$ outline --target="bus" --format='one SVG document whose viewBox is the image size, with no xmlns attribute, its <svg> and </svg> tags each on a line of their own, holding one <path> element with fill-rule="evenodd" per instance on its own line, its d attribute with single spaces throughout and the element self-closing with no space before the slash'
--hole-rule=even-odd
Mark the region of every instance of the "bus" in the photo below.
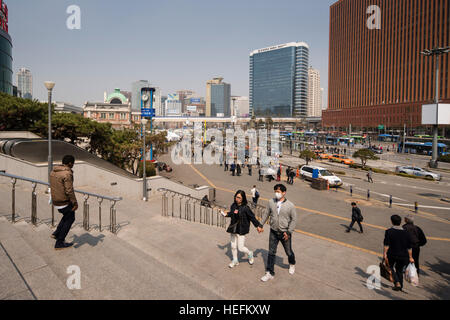
<svg viewBox="0 0 450 320">
<path fill-rule="evenodd" d="M 430 142 L 408 142 L 408 140 L 405 144 L 405 152 L 407 153 L 425 155 L 431 156 L 432 154 L 432 143 Z M 438 155 L 440 156 L 447 155 L 449 154 L 447 145 L 443 143 L 438 143 Z M 398 148 L 398 153 L 402 152 L 403 148 L 403 142 L 400 142 Z"/>
<path fill-rule="evenodd" d="M 398 142 L 400 140 L 400 136 L 399 135 L 381 134 L 379 135 L 378 136 L 378 141 L 387 142 Z"/>
</svg>

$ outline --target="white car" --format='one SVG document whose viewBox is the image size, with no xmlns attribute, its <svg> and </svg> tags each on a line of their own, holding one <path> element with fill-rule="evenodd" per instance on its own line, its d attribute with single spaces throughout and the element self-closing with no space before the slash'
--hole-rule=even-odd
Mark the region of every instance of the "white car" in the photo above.
<svg viewBox="0 0 450 320">
<path fill-rule="evenodd" d="M 311 180 L 313 176 L 313 173 L 314 169 L 317 169 L 319 178 L 321 178 L 327 180 L 330 186 L 340 186 L 343 184 L 342 180 L 331 172 L 324 168 L 308 165 L 303 165 L 300 170 L 300 174 L 303 178 L 307 180 Z"/>
</svg>

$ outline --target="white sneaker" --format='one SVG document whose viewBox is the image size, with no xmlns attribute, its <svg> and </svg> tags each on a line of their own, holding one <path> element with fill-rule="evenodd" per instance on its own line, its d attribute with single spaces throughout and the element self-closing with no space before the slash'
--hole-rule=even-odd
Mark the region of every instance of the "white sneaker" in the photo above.
<svg viewBox="0 0 450 320">
<path fill-rule="evenodd" d="M 289 274 L 293 275 L 295 272 L 295 265 L 290 265 L 289 270 Z"/>
<path fill-rule="evenodd" d="M 266 273 L 261 279 L 261 281 L 266 282 L 274 278 L 275 277 L 271 275 L 270 272 L 266 272 Z"/>
<path fill-rule="evenodd" d="M 248 255 L 249 263 L 251 265 L 253 265 L 254 261 L 253 252 L 250 251 Z"/>
<path fill-rule="evenodd" d="M 236 261 L 233 260 L 229 265 L 230 268 L 232 268 L 238 265 L 240 264 L 238 263 L 240 262 Z"/>
</svg>

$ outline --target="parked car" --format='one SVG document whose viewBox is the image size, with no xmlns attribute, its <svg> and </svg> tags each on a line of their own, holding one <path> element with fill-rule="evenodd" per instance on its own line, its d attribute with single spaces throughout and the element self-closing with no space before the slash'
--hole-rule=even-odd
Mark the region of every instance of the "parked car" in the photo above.
<svg viewBox="0 0 450 320">
<path fill-rule="evenodd" d="M 396 168 L 396 172 L 399 173 L 403 173 L 418 176 L 431 178 L 435 180 L 441 180 L 441 175 L 439 174 L 428 171 L 422 168 L 409 166 L 397 166 Z"/>
<path fill-rule="evenodd" d="M 320 153 L 319 156 L 320 159 L 324 160 L 328 160 L 331 156 L 330 154 L 324 153 Z"/>
<path fill-rule="evenodd" d="M 307 180 L 312 180 L 313 175 L 313 171 L 314 169 L 318 169 L 319 173 L 319 177 L 328 181 L 330 186 L 340 186 L 343 184 L 341 179 L 335 175 L 331 172 L 324 168 L 309 165 L 305 165 L 301 167 L 300 172 L 301 177 L 302 177 Z"/>
<path fill-rule="evenodd" d="M 374 152 L 374 153 L 381 154 L 383 153 L 383 150 L 377 147 L 373 146 L 372 146 L 368 148 L 370 150 Z"/>
<path fill-rule="evenodd" d="M 348 158 L 344 155 L 333 154 L 329 159 L 330 161 L 342 163 L 347 164 L 347 165 L 354 164 L 354 161 Z"/>
</svg>

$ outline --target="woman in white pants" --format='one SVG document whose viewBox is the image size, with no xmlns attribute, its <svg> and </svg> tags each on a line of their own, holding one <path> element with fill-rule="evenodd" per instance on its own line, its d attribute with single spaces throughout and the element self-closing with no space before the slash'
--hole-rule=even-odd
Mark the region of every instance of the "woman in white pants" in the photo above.
<svg viewBox="0 0 450 320">
<path fill-rule="evenodd" d="M 231 234 L 231 247 L 233 259 L 229 266 L 231 269 L 239 264 L 237 253 L 238 250 L 248 255 L 249 264 L 253 264 L 254 260 L 252 251 L 245 247 L 245 235 L 249 233 L 250 225 L 250 220 L 258 230 L 260 233 L 263 227 L 256 218 L 254 214 L 247 204 L 246 196 L 244 191 L 240 190 L 235 193 L 234 202 L 231 206 L 230 211 L 226 214 L 222 211 L 223 216 L 231 218 L 230 226 L 228 227 L 227 232 Z"/>
</svg>

